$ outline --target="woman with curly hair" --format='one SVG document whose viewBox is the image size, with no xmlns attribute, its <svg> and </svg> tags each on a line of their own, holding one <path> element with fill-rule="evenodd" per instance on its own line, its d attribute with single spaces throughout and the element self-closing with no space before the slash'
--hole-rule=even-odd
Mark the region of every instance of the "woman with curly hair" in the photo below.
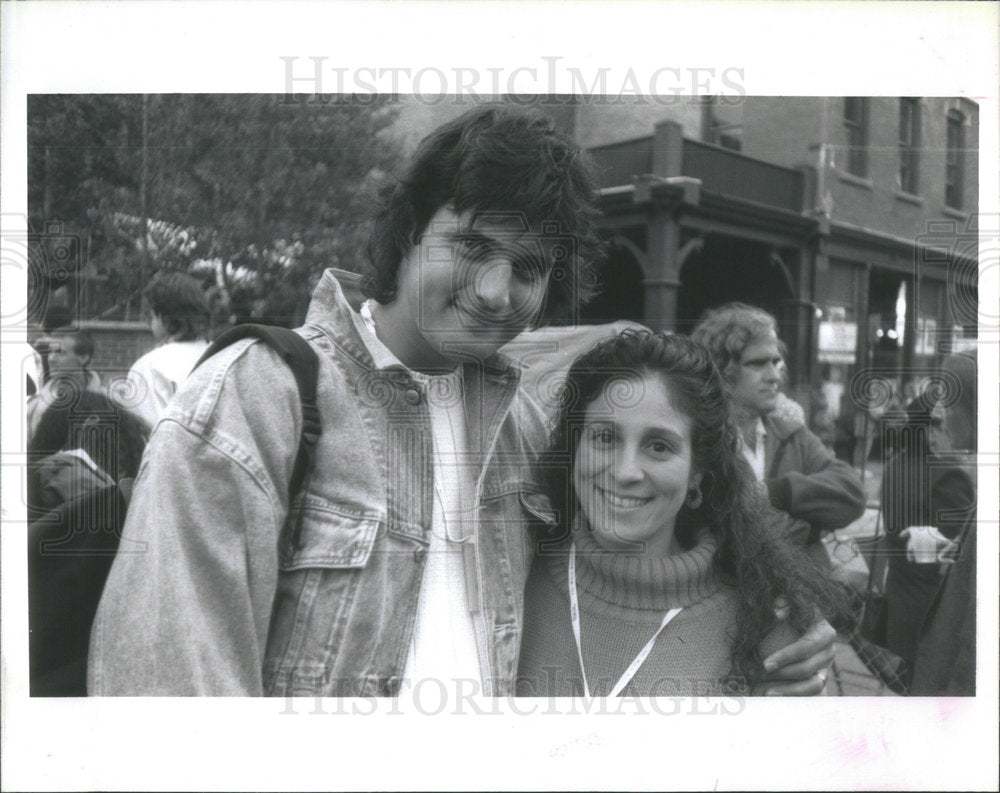
<svg viewBox="0 0 1000 793">
<path fill-rule="evenodd" d="M 829 615 L 840 610 L 835 598 L 798 550 L 781 538 L 781 518 L 769 505 L 742 456 L 720 377 L 707 348 L 684 337 L 630 329 L 584 353 L 571 367 L 562 395 L 550 449 L 541 466 L 559 520 L 539 542 L 525 597 L 525 627 L 520 659 L 518 693 L 525 696 L 707 695 L 760 692 L 764 656 L 794 641 L 814 621 L 817 610 Z M 788 617 L 779 622 L 775 610 L 787 606 Z"/>
</svg>

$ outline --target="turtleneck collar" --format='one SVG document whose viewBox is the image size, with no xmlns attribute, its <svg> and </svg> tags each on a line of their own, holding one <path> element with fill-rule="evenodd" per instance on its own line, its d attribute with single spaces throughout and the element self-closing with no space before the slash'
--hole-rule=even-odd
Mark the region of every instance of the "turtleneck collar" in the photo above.
<svg viewBox="0 0 1000 793">
<path fill-rule="evenodd" d="M 576 546 L 577 588 L 582 600 L 591 601 L 591 605 L 599 608 L 603 605 L 634 610 L 664 611 L 676 607 L 686 608 L 714 594 L 721 587 L 712 562 L 718 543 L 710 533 L 704 532 L 690 551 L 665 557 L 647 557 L 639 553 L 633 554 L 609 551 L 601 547 L 579 520 L 573 528 L 572 537 Z M 564 553 L 556 553 L 547 560 L 550 574 L 561 591 L 568 592 L 567 545 Z"/>
</svg>

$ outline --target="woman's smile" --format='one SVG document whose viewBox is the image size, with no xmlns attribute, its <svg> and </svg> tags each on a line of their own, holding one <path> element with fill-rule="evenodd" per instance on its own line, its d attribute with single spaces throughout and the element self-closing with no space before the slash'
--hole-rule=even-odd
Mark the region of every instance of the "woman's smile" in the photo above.
<svg viewBox="0 0 1000 793">
<path fill-rule="evenodd" d="M 599 486 L 595 486 L 598 491 L 610 505 L 620 509 L 636 509 L 650 503 L 654 499 L 651 497 L 641 497 L 620 495 Z"/>
</svg>

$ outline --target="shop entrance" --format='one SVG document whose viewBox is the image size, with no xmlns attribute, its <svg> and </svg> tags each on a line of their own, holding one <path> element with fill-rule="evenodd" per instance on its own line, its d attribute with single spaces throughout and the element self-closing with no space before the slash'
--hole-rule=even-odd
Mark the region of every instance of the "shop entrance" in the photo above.
<svg viewBox="0 0 1000 793">
<path fill-rule="evenodd" d="M 757 306 L 769 312 L 781 322 L 788 302 L 794 296 L 790 272 L 771 246 L 737 238 L 711 234 L 700 237 L 692 237 L 682 246 L 685 256 L 680 275 L 681 286 L 678 297 L 677 331 L 688 334 L 706 310 L 730 302 L 737 301 Z M 782 336 L 788 342 L 792 337 L 783 331 Z"/>
<path fill-rule="evenodd" d="M 906 366 L 908 334 L 910 330 L 908 319 L 908 308 L 912 301 L 912 287 L 910 278 L 898 273 L 873 270 L 869 280 L 868 314 L 870 360 L 872 367 L 881 371 L 891 370 L 902 373 Z"/>
</svg>

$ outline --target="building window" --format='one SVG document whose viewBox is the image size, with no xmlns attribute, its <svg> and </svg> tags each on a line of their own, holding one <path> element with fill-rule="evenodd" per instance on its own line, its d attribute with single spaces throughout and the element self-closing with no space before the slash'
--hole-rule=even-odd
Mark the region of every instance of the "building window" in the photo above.
<svg viewBox="0 0 1000 793">
<path fill-rule="evenodd" d="M 847 159 L 846 168 L 849 173 L 861 177 L 868 177 L 868 128 L 869 122 L 868 99 L 863 97 L 844 97 L 844 122 L 847 134 Z"/>
<path fill-rule="evenodd" d="M 961 209 L 962 204 L 964 158 L 964 116 L 960 111 L 950 110 L 947 116 L 947 137 L 946 160 L 945 189 L 945 204 L 950 207 Z"/>
<path fill-rule="evenodd" d="M 899 178 L 899 186 L 902 191 L 911 194 L 917 194 L 919 190 L 919 157 L 920 135 L 920 100 L 916 98 L 901 98 L 900 103 L 899 146 L 900 159 Z"/>
</svg>

